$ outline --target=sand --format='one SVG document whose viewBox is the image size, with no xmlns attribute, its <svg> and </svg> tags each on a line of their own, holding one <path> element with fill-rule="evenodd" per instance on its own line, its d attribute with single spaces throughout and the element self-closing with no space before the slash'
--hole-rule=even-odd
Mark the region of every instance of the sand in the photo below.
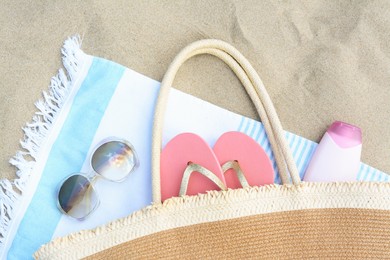
<svg viewBox="0 0 390 260">
<path fill-rule="evenodd" d="M 50 83 L 50 79 L 61 65 L 59 48 L 68 36 L 78 33 L 83 36 L 83 49 L 88 53 L 115 61 L 159 81 L 170 62 L 178 51 L 189 43 L 199 39 L 210 38 L 222 39 L 236 46 L 252 63 L 262 78 L 273 100 L 285 129 L 318 142 L 328 126 L 335 120 L 341 120 L 360 126 L 363 132 L 363 161 L 386 172 L 390 172 L 390 38 L 390 2 L 385 1 L 136 1 L 26 1 L 0 0 L 0 90 L 0 177 L 15 177 L 15 169 L 9 165 L 8 161 L 20 147 L 18 143 L 23 137 L 22 126 L 31 119 L 35 111 L 34 103 Z M 233 74 L 225 65 L 213 58 L 202 56 L 193 59 L 182 68 L 175 83 L 177 88 L 235 112 L 257 118 L 246 94 Z"/>
</svg>

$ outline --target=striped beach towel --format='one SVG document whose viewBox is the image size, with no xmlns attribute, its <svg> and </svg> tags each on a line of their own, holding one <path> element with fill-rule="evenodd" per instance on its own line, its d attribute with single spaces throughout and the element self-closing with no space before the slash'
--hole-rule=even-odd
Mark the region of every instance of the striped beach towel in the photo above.
<svg viewBox="0 0 390 260">
<path fill-rule="evenodd" d="M 66 72 L 62 70 L 52 79 L 48 92 L 43 93 L 44 98 L 36 103 L 38 110 L 31 123 L 24 128 L 25 138 L 21 142 L 22 148 L 10 162 L 18 168 L 17 180 L 0 180 L 0 241 L 1 259 L 29 259 L 40 246 L 54 238 L 84 229 L 90 229 L 125 216 L 150 204 L 152 200 L 150 168 L 152 117 L 160 83 L 111 61 L 85 54 L 80 48 L 80 40 L 77 36 L 67 39 L 62 49 L 63 61 Z M 99 208 L 84 221 L 74 220 L 62 214 L 57 208 L 56 192 L 61 181 L 75 172 L 90 172 L 90 153 L 99 141 L 110 136 L 116 136 L 127 140 L 132 143 L 139 157 L 140 167 L 122 183 L 113 183 L 98 180 L 95 186 L 101 202 Z M 223 109 L 177 90 L 173 90 L 170 94 L 163 133 L 163 145 L 177 134 L 184 132 L 192 132 L 201 136 L 212 146 L 221 134 L 228 131 L 241 131 L 255 139 L 265 150 L 271 159 L 277 173 L 275 161 L 262 124 L 256 121 Z M 292 133 L 285 133 L 301 176 L 303 175 L 317 144 Z M 388 175 L 363 163 L 356 180 L 369 181 L 389 181 Z M 280 178 L 276 173 L 275 182 L 280 184 Z"/>
</svg>

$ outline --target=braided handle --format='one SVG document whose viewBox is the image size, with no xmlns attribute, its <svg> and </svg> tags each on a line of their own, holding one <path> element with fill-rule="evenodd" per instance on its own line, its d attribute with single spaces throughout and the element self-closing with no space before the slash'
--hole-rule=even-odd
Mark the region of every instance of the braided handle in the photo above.
<svg viewBox="0 0 390 260">
<path fill-rule="evenodd" d="M 200 40 L 189 45 L 178 54 L 170 65 L 162 81 L 154 115 L 154 122 L 152 136 L 152 185 L 153 199 L 154 203 L 161 203 L 160 168 L 160 162 L 162 138 L 163 118 L 166 109 L 167 99 L 172 84 L 177 72 L 183 63 L 194 56 L 202 54 L 209 54 L 217 57 L 224 61 L 232 70 L 236 75 L 244 86 L 256 109 L 262 121 L 274 154 L 281 178 L 283 184 L 290 183 L 290 177 L 293 184 L 298 184 L 300 180 L 299 174 L 286 140 L 284 134 L 281 124 L 271 100 L 259 76 L 249 62 L 239 51 L 229 44 L 220 40 L 208 39 L 210 40 Z"/>
</svg>

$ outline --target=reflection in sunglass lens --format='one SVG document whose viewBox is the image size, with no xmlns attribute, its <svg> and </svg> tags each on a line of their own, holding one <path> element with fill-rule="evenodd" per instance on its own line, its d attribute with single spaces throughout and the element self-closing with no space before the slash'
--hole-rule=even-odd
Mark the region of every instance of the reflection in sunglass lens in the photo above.
<svg viewBox="0 0 390 260">
<path fill-rule="evenodd" d="M 58 202 L 61 209 L 67 214 L 73 217 L 78 219 L 82 219 L 91 213 L 97 206 L 99 201 L 96 193 L 90 181 L 86 177 L 82 175 L 77 174 L 70 177 L 64 181 L 60 188 L 58 196 Z"/>
<path fill-rule="evenodd" d="M 100 146 L 94 153 L 92 157 L 92 167 L 96 173 L 102 176 L 107 179 L 114 181 L 120 181 L 124 179 L 137 165 L 137 159 L 132 147 L 123 142 L 117 141 L 110 141 Z"/>
</svg>

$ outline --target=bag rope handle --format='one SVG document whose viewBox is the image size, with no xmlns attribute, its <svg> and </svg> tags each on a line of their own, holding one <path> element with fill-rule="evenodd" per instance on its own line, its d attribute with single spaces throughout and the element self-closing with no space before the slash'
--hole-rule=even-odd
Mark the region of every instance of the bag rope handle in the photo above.
<svg viewBox="0 0 390 260">
<path fill-rule="evenodd" d="M 254 104 L 263 124 L 273 151 L 283 185 L 284 184 L 290 183 L 290 177 L 293 184 L 300 184 L 300 177 L 289 147 L 285 138 L 281 124 L 271 100 L 260 78 L 257 73 L 246 58 L 236 49 L 225 41 L 209 39 L 195 42 L 186 47 L 178 54 L 170 65 L 162 81 L 158 98 L 156 104 L 152 136 L 152 181 L 153 203 L 161 203 L 160 164 L 162 137 L 163 120 L 170 88 L 177 72 L 183 63 L 194 56 L 202 54 L 210 54 L 217 57 L 226 63 L 238 77 L 248 94 Z"/>
</svg>

